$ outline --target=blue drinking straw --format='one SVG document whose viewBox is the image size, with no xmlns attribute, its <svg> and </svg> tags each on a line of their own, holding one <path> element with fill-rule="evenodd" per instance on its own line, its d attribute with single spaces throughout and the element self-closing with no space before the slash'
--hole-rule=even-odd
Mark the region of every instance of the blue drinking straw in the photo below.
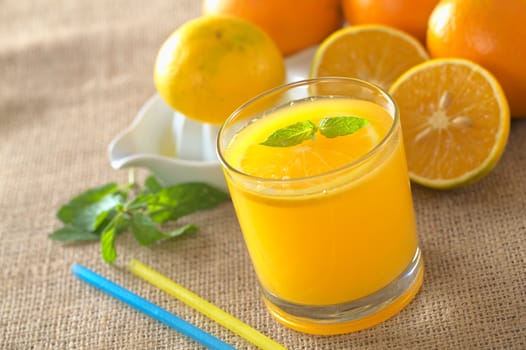
<svg viewBox="0 0 526 350">
<path fill-rule="evenodd" d="M 235 350 L 235 348 L 211 335 L 191 324 L 181 319 L 158 306 L 122 287 L 79 264 L 73 264 L 71 268 L 71 272 L 80 279 L 103 291 L 138 310 L 178 331 L 207 347 L 211 349 L 222 349 Z"/>
</svg>

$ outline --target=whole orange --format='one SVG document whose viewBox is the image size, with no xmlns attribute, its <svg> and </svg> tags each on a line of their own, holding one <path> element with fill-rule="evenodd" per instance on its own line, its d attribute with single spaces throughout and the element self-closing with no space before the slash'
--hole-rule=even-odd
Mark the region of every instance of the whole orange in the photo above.
<svg viewBox="0 0 526 350">
<path fill-rule="evenodd" d="M 154 73 L 154 82 L 159 94 L 167 104 L 187 117 L 205 123 L 219 125 L 238 107 L 253 97 L 284 82 L 286 71 L 282 55 L 272 39 L 259 27 L 248 21 L 232 16 L 201 16 L 185 23 L 175 30 L 163 43 L 155 60 Z"/>
<path fill-rule="evenodd" d="M 437 6 L 430 17 L 427 35 L 427 46 L 432 57 L 450 57 L 454 56 L 471 60 L 483 66 L 494 74 L 502 86 L 508 100 L 512 116 L 526 118 L 526 0 L 508 0 L 504 1 L 496 0 L 442 0 Z"/>
<path fill-rule="evenodd" d="M 381 24 L 391 26 L 409 33 L 424 43 L 425 40 L 427 25 L 429 16 L 439 0 L 420 0 L 416 1 L 412 0 L 342 0 L 343 13 L 345 18 L 351 25 L 364 24 Z"/>
<path fill-rule="evenodd" d="M 342 19 L 340 7 L 340 0 L 203 0 L 203 14 L 226 14 L 240 17 L 249 20 L 262 28 L 276 43 L 283 55 L 289 55 L 320 42 L 331 33 L 342 26 Z"/>
</svg>

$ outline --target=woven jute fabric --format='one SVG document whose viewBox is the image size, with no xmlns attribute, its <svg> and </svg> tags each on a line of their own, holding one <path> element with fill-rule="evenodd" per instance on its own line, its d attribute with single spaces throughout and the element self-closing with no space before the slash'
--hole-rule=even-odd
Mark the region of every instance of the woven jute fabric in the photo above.
<svg viewBox="0 0 526 350">
<path fill-rule="evenodd" d="M 48 239 L 48 234 L 61 225 L 55 215 L 58 208 L 73 196 L 88 188 L 112 181 L 126 183 L 127 170 L 113 170 L 108 162 L 107 148 L 111 140 L 130 124 L 143 103 L 156 92 L 151 78 L 155 56 L 163 40 L 182 23 L 201 14 L 200 1 L 133 0 L 53 1 L 5 0 L 0 6 L 0 349 L 199 349 L 199 345 L 169 328 L 76 279 L 70 272 L 71 264 L 78 262 L 102 274 L 240 349 L 253 349 L 250 343 L 129 273 L 123 268 L 124 262 L 136 257 L 291 349 L 526 349 L 526 121 L 513 121 L 508 145 L 502 160 L 490 175 L 477 184 L 449 192 L 439 192 L 413 185 L 413 195 L 426 271 L 423 287 L 413 302 L 395 317 L 370 329 L 339 336 L 317 336 L 302 334 L 280 326 L 268 314 L 260 298 L 255 275 L 245 248 L 231 202 L 183 218 L 180 223 L 195 223 L 200 231 L 151 247 L 140 247 L 130 235 L 121 235 L 117 241 L 119 257 L 116 265 L 102 263 L 98 244 L 61 244 Z M 146 170 L 139 170 L 139 177 L 147 175 Z"/>
</svg>

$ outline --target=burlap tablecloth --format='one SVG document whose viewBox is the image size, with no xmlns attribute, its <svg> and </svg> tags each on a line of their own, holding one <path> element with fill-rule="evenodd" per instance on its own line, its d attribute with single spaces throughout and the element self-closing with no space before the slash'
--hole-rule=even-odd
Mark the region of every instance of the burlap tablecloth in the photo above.
<svg viewBox="0 0 526 350">
<path fill-rule="evenodd" d="M 114 136 L 129 125 L 138 109 L 155 91 L 152 81 L 152 67 L 158 47 L 172 30 L 187 20 L 200 15 L 200 1 L 180 0 L 47 1 L 11 0 L 0 3 L 0 349 L 199 349 L 196 343 L 76 279 L 70 273 L 71 264 L 78 261 L 239 348 L 252 348 L 246 341 L 116 266 L 107 265 L 101 261 L 98 244 L 79 244 L 64 246 L 48 239 L 47 235 L 60 225 L 54 214 L 59 206 L 84 189 L 111 181 L 127 182 L 127 171 L 114 171 L 108 163 L 107 146 Z M 182 221 L 196 223 L 201 231 L 149 248 L 139 247 L 128 234 L 118 239 L 119 262 L 137 258 L 162 272 L 291 349 L 525 349 L 526 343 L 526 121 L 513 121 L 508 147 L 496 170 L 478 184 L 451 192 L 439 192 L 413 186 L 414 199 L 426 269 L 425 282 L 416 299 L 397 316 L 373 328 L 343 336 L 314 336 L 301 334 L 279 326 L 267 313 L 258 294 L 257 283 L 244 246 L 231 203 L 227 202 L 215 209 L 191 215 Z"/>
</svg>

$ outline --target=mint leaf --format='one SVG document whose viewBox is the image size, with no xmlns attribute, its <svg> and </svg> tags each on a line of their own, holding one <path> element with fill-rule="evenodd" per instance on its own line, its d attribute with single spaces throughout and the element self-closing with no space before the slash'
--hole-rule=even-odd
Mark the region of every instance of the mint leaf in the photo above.
<svg viewBox="0 0 526 350">
<path fill-rule="evenodd" d="M 154 194 L 148 206 L 148 213 L 155 222 L 165 222 L 171 220 L 176 220 L 181 217 L 197 211 L 208 209 L 216 206 L 228 198 L 227 194 L 205 183 L 184 183 L 165 188 Z"/>
<path fill-rule="evenodd" d="M 163 187 L 159 182 L 154 176 L 148 176 L 145 180 L 144 184 L 145 188 L 144 193 L 156 193 L 160 191 Z"/>
<path fill-rule="evenodd" d="M 57 216 L 64 224 L 70 224 L 79 228 L 85 231 L 91 231 L 96 230 L 113 208 L 118 204 L 123 203 L 126 195 L 116 184 L 110 183 L 97 188 L 91 189 L 75 197 L 59 209 Z"/>
<path fill-rule="evenodd" d="M 157 229 L 156 224 L 150 217 L 142 213 L 137 213 L 132 217 L 131 222 L 131 226 L 133 234 L 136 240 L 142 245 L 149 245 L 157 241 L 168 237 Z"/>
<path fill-rule="evenodd" d="M 276 147 L 287 147 L 297 145 L 308 139 L 314 139 L 315 133 L 319 130 L 321 134 L 328 138 L 349 135 L 363 128 L 369 121 L 363 118 L 352 116 L 344 116 L 340 117 L 327 117 L 322 119 L 319 123 L 318 127 L 310 121 L 298 122 L 277 130 L 270 135 L 261 145 Z"/>
<path fill-rule="evenodd" d="M 115 227 L 115 223 L 112 221 L 103 231 L 100 239 L 101 243 L 101 250 L 102 256 L 104 261 L 111 263 L 116 259 L 117 255 L 114 243 L 116 235 Z"/>
<path fill-rule="evenodd" d="M 335 137 L 349 135 L 359 130 L 368 124 L 368 120 L 364 118 L 352 116 L 343 116 L 341 117 L 328 117 L 324 118 L 319 122 L 318 126 L 321 134 L 328 138 L 333 138 Z"/>
<path fill-rule="evenodd" d="M 78 215 L 79 211 L 85 210 L 83 209 L 101 200 L 108 195 L 115 193 L 119 191 L 119 186 L 114 183 L 110 183 L 85 191 L 72 199 L 65 205 L 60 208 L 58 212 L 57 217 L 65 224 L 71 224 Z"/>
<path fill-rule="evenodd" d="M 121 234 L 122 233 L 128 230 L 130 226 L 130 217 L 129 213 L 123 213 L 121 218 L 122 219 L 117 220 L 115 227 L 115 235 Z"/>
<path fill-rule="evenodd" d="M 155 222 L 148 216 L 144 214 L 137 214 L 133 216 L 131 223 L 132 231 L 136 240 L 142 245 L 149 245 L 158 241 L 165 239 L 174 237 L 182 234 L 188 232 L 197 230 L 197 227 L 193 225 L 186 225 L 175 230 L 170 232 L 166 233 L 159 231 L 157 227 Z"/>
<path fill-rule="evenodd" d="M 100 239 L 100 235 L 93 232 L 86 231 L 75 226 L 71 225 L 66 225 L 56 230 L 48 236 L 50 238 L 54 240 L 61 241 L 68 241 L 72 242 L 81 241 L 95 241 Z"/>
<path fill-rule="evenodd" d="M 117 257 L 116 249 L 114 244 L 116 236 L 122 228 L 127 226 L 127 218 L 122 213 L 118 213 L 114 218 L 104 229 L 101 235 L 100 242 L 101 240 L 101 250 L 102 256 L 104 261 L 110 263 L 114 262 Z"/>
<path fill-rule="evenodd" d="M 151 193 L 147 190 L 144 191 L 146 192 L 137 194 L 135 198 L 128 202 L 124 205 L 125 210 L 131 211 L 141 209 L 145 209 L 147 208 L 149 203 L 151 203 L 156 200 L 156 198 L 155 194 Z"/>
<path fill-rule="evenodd" d="M 170 238 L 172 238 L 183 234 L 189 232 L 193 232 L 198 230 L 198 227 L 194 225 L 190 224 L 187 224 L 172 231 L 164 233 L 166 235 Z"/>
<path fill-rule="evenodd" d="M 105 219 L 115 207 L 123 202 L 122 196 L 114 194 L 111 194 L 104 197 L 98 201 L 89 205 L 82 207 L 77 207 L 74 212 L 72 217 L 71 224 L 80 228 L 90 231 L 95 230 L 103 223 Z"/>
<path fill-rule="evenodd" d="M 100 240 L 101 254 L 104 261 L 111 263 L 117 258 L 115 243 L 116 236 L 131 229 L 134 236 L 141 245 L 148 245 L 161 240 L 166 239 L 197 230 L 196 226 L 188 224 L 169 232 L 163 232 L 157 227 L 157 223 L 178 219 L 195 211 L 212 208 L 229 198 L 228 194 L 204 183 L 183 183 L 164 189 L 156 178 L 150 176 L 145 180 L 143 188 L 135 183 L 131 183 L 121 187 L 112 183 L 88 190 L 75 197 L 59 209 L 57 215 L 64 225 L 50 234 L 49 238 L 54 240 L 67 242 Z M 136 196 L 128 199 L 129 194 Z"/>
<path fill-rule="evenodd" d="M 270 135 L 262 144 L 263 145 L 275 147 L 287 147 L 296 145 L 300 144 L 304 141 L 313 138 L 315 133 L 317 129 L 315 124 L 308 120 L 303 122 L 298 122 L 277 130 Z"/>
<path fill-rule="evenodd" d="M 96 231 L 100 229 L 105 227 L 113 218 L 117 212 L 115 209 L 115 202 L 113 206 L 108 200 L 108 203 L 101 203 L 101 205 L 92 212 L 88 211 L 84 212 L 81 216 L 84 220 L 92 221 L 91 229 Z"/>
</svg>

